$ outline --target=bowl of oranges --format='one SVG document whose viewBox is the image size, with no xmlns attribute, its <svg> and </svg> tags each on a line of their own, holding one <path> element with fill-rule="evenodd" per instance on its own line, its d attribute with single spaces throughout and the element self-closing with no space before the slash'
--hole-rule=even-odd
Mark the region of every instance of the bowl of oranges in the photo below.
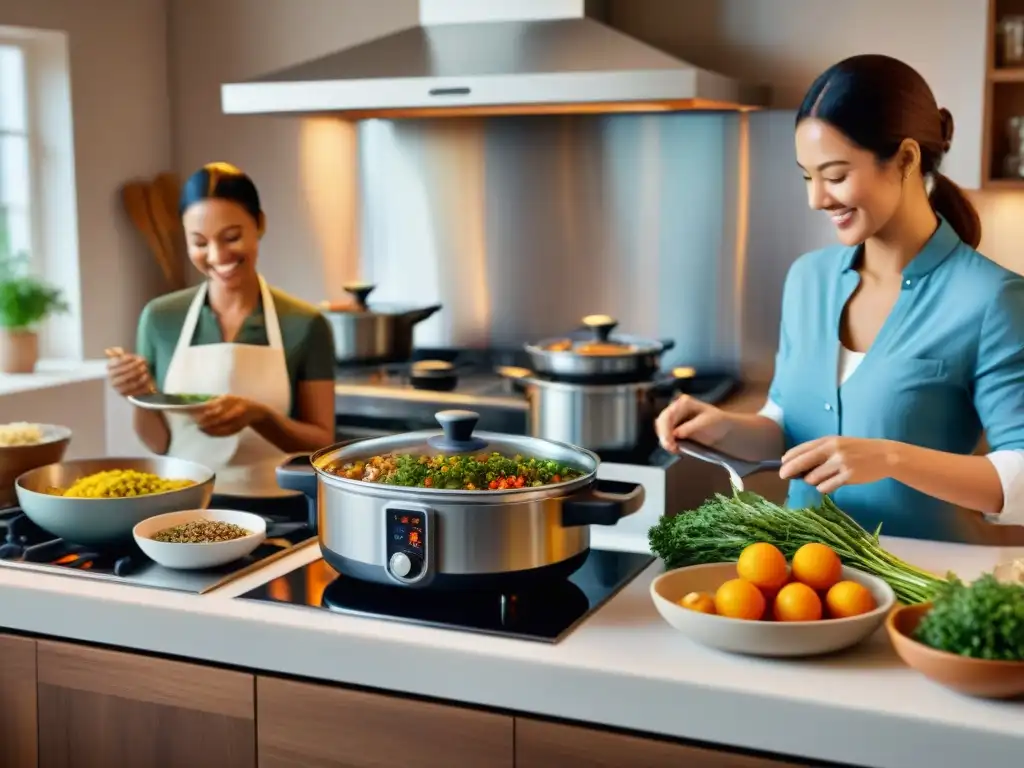
<svg viewBox="0 0 1024 768">
<path fill-rule="evenodd" d="M 729 652 L 770 657 L 799 657 L 832 653 L 854 646 L 878 630 L 897 600 L 890 586 L 881 579 L 843 564 L 837 554 L 824 544 L 808 543 L 795 552 L 790 563 L 779 549 L 768 543 L 754 543 L 744 549 L 737 562 L 713 563 L 679 568 L 660 575 L 650 584 L 651 596 L 660 614 L 668 623 L 698 643 Z"/>
</svg>

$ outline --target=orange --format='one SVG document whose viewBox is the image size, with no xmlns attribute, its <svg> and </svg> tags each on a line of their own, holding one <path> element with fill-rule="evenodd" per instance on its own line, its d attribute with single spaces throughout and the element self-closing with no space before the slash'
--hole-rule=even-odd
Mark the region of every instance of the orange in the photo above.
<svg viewBox="0 0 1024 768">
<path fill-rule="evenodd" d="M 726 617 L 751 620 L 760 620 L 765 612 L 766 602 L 764 596 L 756 586 L 743 579 L 738 578 L 727 581 L 719 587 L 715 595 L 715 607 L 718 614 Z"/>
<path fill-rule="evenodd" d="M 830 588 L 826 596 L 826 603 L 830 618 L 845 618 L 865 614 L 875 609 L 877 604 L 871 592 L 865 586 L 853 581 L 841 581 Z"/>
<path fill-rule="evenodd" d="M 785 622 L 800 621 L 815 621 L 822 618 L 822 603 L 816 592 L 805 584 L 796 582 L 785 586 L 779 591 L 774 601 L 773 613 L 776 620 Z"/>
<path fill-rule="evenodd" d="M 692 592 L 683 597 L 679 602 L 679 605 L 685 608 L 699 612 L 709 614 L 716 614 L 715 601 L 714 596 L 701 592 Z"/>
<path fill-rule="evenodd" d="M 739 556 L 737 563 L 737 575 L 755 585 L 763 591 L 776 591 L 788 580 L 788 566 L 784 555 L 779 549 L 769 543 L 755 543 L 746 547 Z"/>
<path fill-rule="evenodd" d="M 840 580 L 842 564 L 838 555 L 826 545 L 817 543 L 808 543 L 799 548 L 792 558 L 792 572 L 794 580 L 819 591 L 827 591 Z"/>
</svg>

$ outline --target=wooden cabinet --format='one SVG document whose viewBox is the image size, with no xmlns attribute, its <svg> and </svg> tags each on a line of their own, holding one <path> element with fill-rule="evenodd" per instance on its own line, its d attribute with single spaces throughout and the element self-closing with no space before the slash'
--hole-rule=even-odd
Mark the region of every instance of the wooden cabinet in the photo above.
<svg viewBox="0 0 1024 768">
<path fill-rule="evenodd" d="M 255 730 L 254 677 L 249 674 L 132 654 L 39 640 L 37 659 L 38 682 L 39 768 L 109 768 L 113 766 L 159 766 L 163 768 L 195 768 L 206 765 L 221 768 L 255 768 Z"/>
<path fill-rule="evenodd" d="M 632 768 L 637 765 L 646 768 L 796 768 L 799 764 L 648 739 L 582 727 L 546 722 L 525 718 L 516 718 L 515 751 L 515 768 Z"/>
<path fill-rule="evenodd" d="M 37 706 L 36 683 L 36 640 L 0 634 L 0 766 L 7 768 L 37 768 Z"/>
<path fill-rule="evenodd" d="M 982 185 L 987 188 L 1024 190 L 1024 160 L 1016 153 L 1024 153 L 1018 145 L 1024 133 L 1024 124 L 1011 129 L 1011 119 L 1020 118 L 1024 123 L 1024 37 L 1019 33 L 1024 32 L 1024 26 L 1014 20 L 1015 16 L 1024 18 L 1024 0 L 989 0 L 987 33 L 987 51 L 983 134 Z M 1003 25 L 1009 21 L 1011 28 L 1007 31 Z"/>
<path fill-rule="evenodd" d="M 509 716 L 301 682 L 258 677 L 257 686 L 259 768 L 514 768 L 513 718 Z"/>
</svg>

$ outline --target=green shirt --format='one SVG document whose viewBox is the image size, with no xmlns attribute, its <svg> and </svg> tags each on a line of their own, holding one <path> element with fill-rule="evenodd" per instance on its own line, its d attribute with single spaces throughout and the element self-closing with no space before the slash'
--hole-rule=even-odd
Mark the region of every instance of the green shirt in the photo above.
<svg viewBox="0 0 1024 768">
<path fill-rule="evenodd" d="M 335 379 L 335 353 L 332 332 L 328 322 L 316 308 L 272 287 L 271 292 L 280 325 L 288 372 L 293 394 L 299 382 L 331 380 Z M 158 297 L 147 304 L 140 316 L 137 337 L 137 353 L 147 360 L 157 388 L 161 390 L 190 306 L 199 288 L 191 288 Z M 243 323 L 234 343 L 266 346 L 268 342 L 262 302 Z M 223 339 L 219 324 L 207 302 L 201 310 L 191 344 L 196 345 L 221 343 Z M 293 395 L 292 416 L 296 416 L 297 402 Z"/>
</svg>

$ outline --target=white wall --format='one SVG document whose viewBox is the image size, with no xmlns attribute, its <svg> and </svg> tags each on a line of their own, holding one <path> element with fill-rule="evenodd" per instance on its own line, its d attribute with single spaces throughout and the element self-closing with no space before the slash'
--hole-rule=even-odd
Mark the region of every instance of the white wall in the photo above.
<svg viewBox="0 0 1024 768">
<path fill-rule="evenodd" d="M 84 357 L 99 357 L 106 346 L 132 344 L 139 312 L 146 301 L 161 290 L 159 270 L 122 210 L 118 191 L 123 182 L 138 176 L 150 176 L 170 167 L 170 109 L 167 64 L 167 16 L 165 0 L 0 0 L 0 25 L 64 31 L 68 36 L 73 124 L 83 346 Z"/>
<path fill-rule="evenodd" d="M 247 79 L 418 23 L 418 3 L 414 0 L 170 0 L 170 56 L 173 103 L 174 158 L 177 170 L 184 175 L 211 161 L 229 161 L 245 169 L 256 181 L 269 222 L 261 249 L 261 269 L 271 283 L 310 302 L 334 297 L 344 279 L 356 276 L 357 236 L 355 209 L 354 136 L 350 126 L 337 120 L 302 120 L 294 117 L 224 116 L 220 108 L 220 83 Z"/>
</svg>

